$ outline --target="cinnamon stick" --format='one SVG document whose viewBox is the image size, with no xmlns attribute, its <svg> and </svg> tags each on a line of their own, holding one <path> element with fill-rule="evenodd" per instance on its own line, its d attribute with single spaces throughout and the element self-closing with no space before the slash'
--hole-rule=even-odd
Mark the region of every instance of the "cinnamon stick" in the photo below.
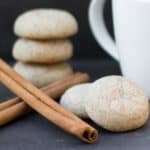
<svg viewBox="0 0 150 150">
<path fill-rule="evenodd" d="M 1 126 L 6 124 L 32 111 L 32 109 L 25 103 L 18 98 L 14 98 L 12 99 L 5 101 L 7 102 L 0 103 L 0 124 Z M 89 81 L 89 77 L 88 74 L 84 73 L 79 73 L 80 72 L 70 75 L 69 76 L 57 81 L 42 88 L 40 89 L 43 91 L 48 95 L 52 97 L 53 98 L 57 98 L 64 93 L 65 90 L 70 87 L 77 84 L 82 83 Z"/>
<path fill-rule="evenodd" d="M 76 136 L 82 140 L 88 143 L 92 143 L 96 141 L 98 136 L 97 130 L 92 127 L 80 119 L 72 113 L 68 111 L 55 102 L 54 100 L 46 95 L 41 91 L 35 87 L 31 84 L 25 79 L 16 72 L 9 67 L 1 58 L 0 61 L 0 76 L 1 82 L 17 95 L 19 97 L 23 99 L 27 104 L 46 118 L 52 122 L 66 131 Z"/>
<path fill-rule="evenodd" d="M 15 105 L 20 102 L 20 99 L 18 98 L 14 98 L 10 100 L 8 100 L 5 102 L 0 103 L 0 111 L 1 111 L 10 107 L 14 105 Z"/>
<path fill-rule="evenodd" d="M 56 111 L 61 113 L 65 116 L 71 118 L 69 117 L 73 117 L 76 121 L 77 117 L 76 116 L 69 113 L 64 108 L 59 106 L 59 104 L 54 101 L 49 97 L 47 96 L 49 95 L 45 95 L 42 91 L 38 89 L 34 86 L 31 84 L 24 78 L 18 73 L 16 72 L 12 69 L 1 59 L 0 60 L 0 67 L 1 71 L 4 71 L 0 73 L 2 74 L 6 73 L 5 78 L 7 75 L 9 79 L 10 76 L 14 82 L 18 82 L 20 85 L 21 86 L 25 89 L 26 89 L 31 92 L 31 94 L 35 96 L 35 94 L 37 98 L 41 100 L 40 101 L 46 104 L 50 107 L 54 109 Z M 15 91 L 15 86 L 14 89 L 11 91 Z M 11 85 L 8 86 L 8 87 L 9 88 Z M 3 83 L 3 80 L 2 81 Z"/>
</svg>

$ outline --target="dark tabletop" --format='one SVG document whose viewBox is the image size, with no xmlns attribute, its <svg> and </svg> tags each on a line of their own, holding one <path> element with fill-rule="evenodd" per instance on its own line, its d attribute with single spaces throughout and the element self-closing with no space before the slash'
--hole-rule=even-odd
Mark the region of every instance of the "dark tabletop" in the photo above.
<svg viewBox="0 0 150 150">
<path fill-rule="evenodd" d="M 126 133 L 112 133 L 105 130 L 95 125 L 95 124 L 88 120 L 87 121 L 92 125 L 99 130 L 100 134 L 99 140 L 94 144 L 90 145 L 82 142 L 78 139 L 72 135 L 68 134 L 51 123 L 36 113 L 31 114 L 26 116 L 4 127 L 1 127 L 0 132 L 0 150 L 57 150 L 97 150 L 128 150 L 132 149 L 141 150 L 150 150 L 150 120 L 147 125 L 142 128 L 132 132 Z M 88 72 L 91 76 L 93 81 L 94 79 L 107 75 L 113 75 L 120 74 L 120 70 L 118 65 L 116 62 L 109 60 L 89 61 L 78 61 L 71 62 L 72 66 L 73 66 L 74 70 L 84 71 Z M 7 89 L 0 85 L 0 97 L 1 101 L 6 99 L 12 95 Z"/>
</svg>

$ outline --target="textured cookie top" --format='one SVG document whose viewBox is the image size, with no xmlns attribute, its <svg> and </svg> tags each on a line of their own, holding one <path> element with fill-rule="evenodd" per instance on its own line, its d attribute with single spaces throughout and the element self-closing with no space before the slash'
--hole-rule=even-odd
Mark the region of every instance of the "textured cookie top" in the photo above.
<svg viewBox="0 0 150 150">
<path fill-rule="evenodd" d="M 92 90 L 89 95 L 89 98 L 93 99 L 91 100 L 93 101 L 88 101 L 86 106 L 86 110 L 89 116 L 98 124 L 103 127 L 112 131 L 124 131 L 134 129 L 139 127 L 145 123 L 148 117 L 149 113 L 149 106 L 148 99 L 142 89 L 139 87 L 134 83 L 123 77 L 119 76 L 108 76 L 110 77 L 105 77 L 98 80 L 92 85 Z"/>
<path fill-rule="evenodd" d="M 15 34 L 21 37 L 29 38 L 34 39 L 48 39 L 59 38 L 63 38 L 74 35 L 78 30 L 78 25 L 76 20 L 74 16 L 68 12 L 63 10 L 51 9 L 35 9 L 26 12 L 20 15 L 16 20 L 14 26 L 14 30 Z"/>
<path fill-rule="evenodd" d="M 87 83 L 86 84 L 82 84 L 76 85 L 71 88 L 67 90 L 61 98 L 61 102 L 60 100 L 61 105 L 65 106 L 64 107 L 78 116 L 84 118 L 88 118 L 88 116 L 85 110 L 85 104 L 88 98 L 88 95 L 87 94 L 90 89 L 90 85 L 92 84 Z"/>
<path fill-rule="evenodd" d="M 147 98 L 145 95 L 145 94 L 142 89 L 133 82 L 127 79 L 120 76 L 108 76 L 110 77 L 105 77 L 99 80 L 95 81 L 93 85 L 94 87 L 94 92 L 93 94 L 95 98 L 100 100 L 99 98 L 101 97 L 101 100 L 106 99 L 105 100 L 105 101 L 111 109 L 115 105 L 119 107 L 120 111 L 122 111 L 125 109 L 132 109 L 132 111 L 135 107 L 132 106 L 138 106 L 133 104 L 141 104 L 146 101 L 147 103 Z M 119 101 L 121 105 L 117 105 Z M 129 106 L 128 105 L 128 103 L 130 103 Z M 116 108 L 115 106 L 114 110 Z M 127 106 L 125 106 L 126 104 Z"/>
</svg>

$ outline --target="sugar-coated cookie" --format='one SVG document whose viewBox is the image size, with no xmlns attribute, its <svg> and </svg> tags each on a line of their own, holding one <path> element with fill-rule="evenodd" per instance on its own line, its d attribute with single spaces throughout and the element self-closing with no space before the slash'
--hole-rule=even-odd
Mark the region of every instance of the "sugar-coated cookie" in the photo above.
<svg viewBox="0 0 150 150">
<path fill-rule="evenodd" d="M 49 64 L 61 62 L 66 60 L 70 59 L 73 54 L 73 48 L 72 43 L 68 40 L 55 40 L 37 41 L 25 39 L 18 39 L 14 45 L 13 48 L 13 57 L 17 60 L 24 62 L 39 63 L 47 63 Z"/>
<path fill-rule="evenodd" d="M 88 84 L 82 84 L 76 85 L 71 88 L 67 90 L 61 98 L 60 102 L 63 107 L 64 105 L 64 107 L 78 116 L 82 118 L 88 118 L 88 116 L 85 110 L 85 104 L 87 100 L 87 94 L 89 90 L 90 86 L 90 84 L 86 83 Z"/>
<path fill-rule="evenodd" d="M 52 39 L 65 38 L 74 35 L 78 30 L 78 25 L 76 20 L 74 16 L 68 12 L 64 10 L 54 9 L 35 9 L 22 13 L 24 14 L 19 15 L 15 22 L 14 27 L 14 33 L 18 36 L 26 38 L 35 39 Z"/>
<path fill-rule="evenodd" d="M 109 76 L 100 79 L 95 82 L 91 85 L 92 89 L 89 93 L 89 97 L 91 100 L 86 102 L 86 111 L 89 117 L 96 123 L 102 127 L 108 130 L 115 132 L 120 132 L 132 130 L 136 129 L 142 126 L 147 122 L 149 114 L 149 104 L 147 96 L 145 96 L 145 94 L 141 88 L 140 88 L 134 83 L 123 77 L 119 76 Z"/>
<path fill-rule="evenodd" d="M 72 73 L 72 69 L 70 65 L 66 63 L 56 64 L 52 65 L 48 65 L 32 64 L 26 64 L 19 62 L 14 65 L 14 69 L 24 77 L 36 86 L 38 87 L 42 87 L 57 80 L 62 78 Z"/>
</svg>

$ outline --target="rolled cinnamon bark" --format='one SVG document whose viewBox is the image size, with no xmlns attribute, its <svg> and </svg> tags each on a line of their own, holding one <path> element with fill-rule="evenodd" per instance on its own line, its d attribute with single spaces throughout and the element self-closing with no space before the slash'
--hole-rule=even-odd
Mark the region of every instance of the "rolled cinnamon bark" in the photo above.
<svg viewBox="0 0 150 150">
<path fill-rule="evenodd" d="M 80 119 L 72 113 L 66 110 L 58 104 L 55 102 L 41 91 L 35 87 L 13 70 L 1 59 L 0 60 L 0 76 L 1 82 L 18 96 L 24 100 L 27 104 L 46 118 L 52 122 L 66 131 L 78 137 L 79 138 L 83 141 L 88 143 L 92 143 L 96 141 L 98 137 L 98 131 Z M 45 101 L 47 102 L 45 104 L 44 100 Z"/>
<path fill-rule="evenodd" d="M 7 108 L 2 111 L 0 111 L 0 126 L 2 126 L 12 121 L 13 121 L 18 118 L 22 116 L 27 114 L 33 110 L 26 104 L 22 101 L 12 106 Z"/>
<path fill-rule="evenodd" d="M 8 100 L 4 102 L 0 103 L 0 111 L 4 110 L 14 105 L 15 105 L 20 102 L 20 99 L 16 97 L 17 98 L 14 98 L 10 100 Z"/>
<path fill-rule="evenodd" d="M 7 102 L 0 103 L 0 126 L 4 125 L 32 111 L 32 109 L 24 102 L 20 99 L 16 97 L 16 98 L 11 99 L 6 101 Z M 78 72 L 62 79 L 50 84 L 40 89 L 43 91 L 48 95 L 52 97 L 53 98 L 57 98 L 64 93 L 65 90 L 70 87 L 77 84 L 89 81 L 89 77 L 88 74 L 84 73 L 80 73 Z"/>
</svg>

